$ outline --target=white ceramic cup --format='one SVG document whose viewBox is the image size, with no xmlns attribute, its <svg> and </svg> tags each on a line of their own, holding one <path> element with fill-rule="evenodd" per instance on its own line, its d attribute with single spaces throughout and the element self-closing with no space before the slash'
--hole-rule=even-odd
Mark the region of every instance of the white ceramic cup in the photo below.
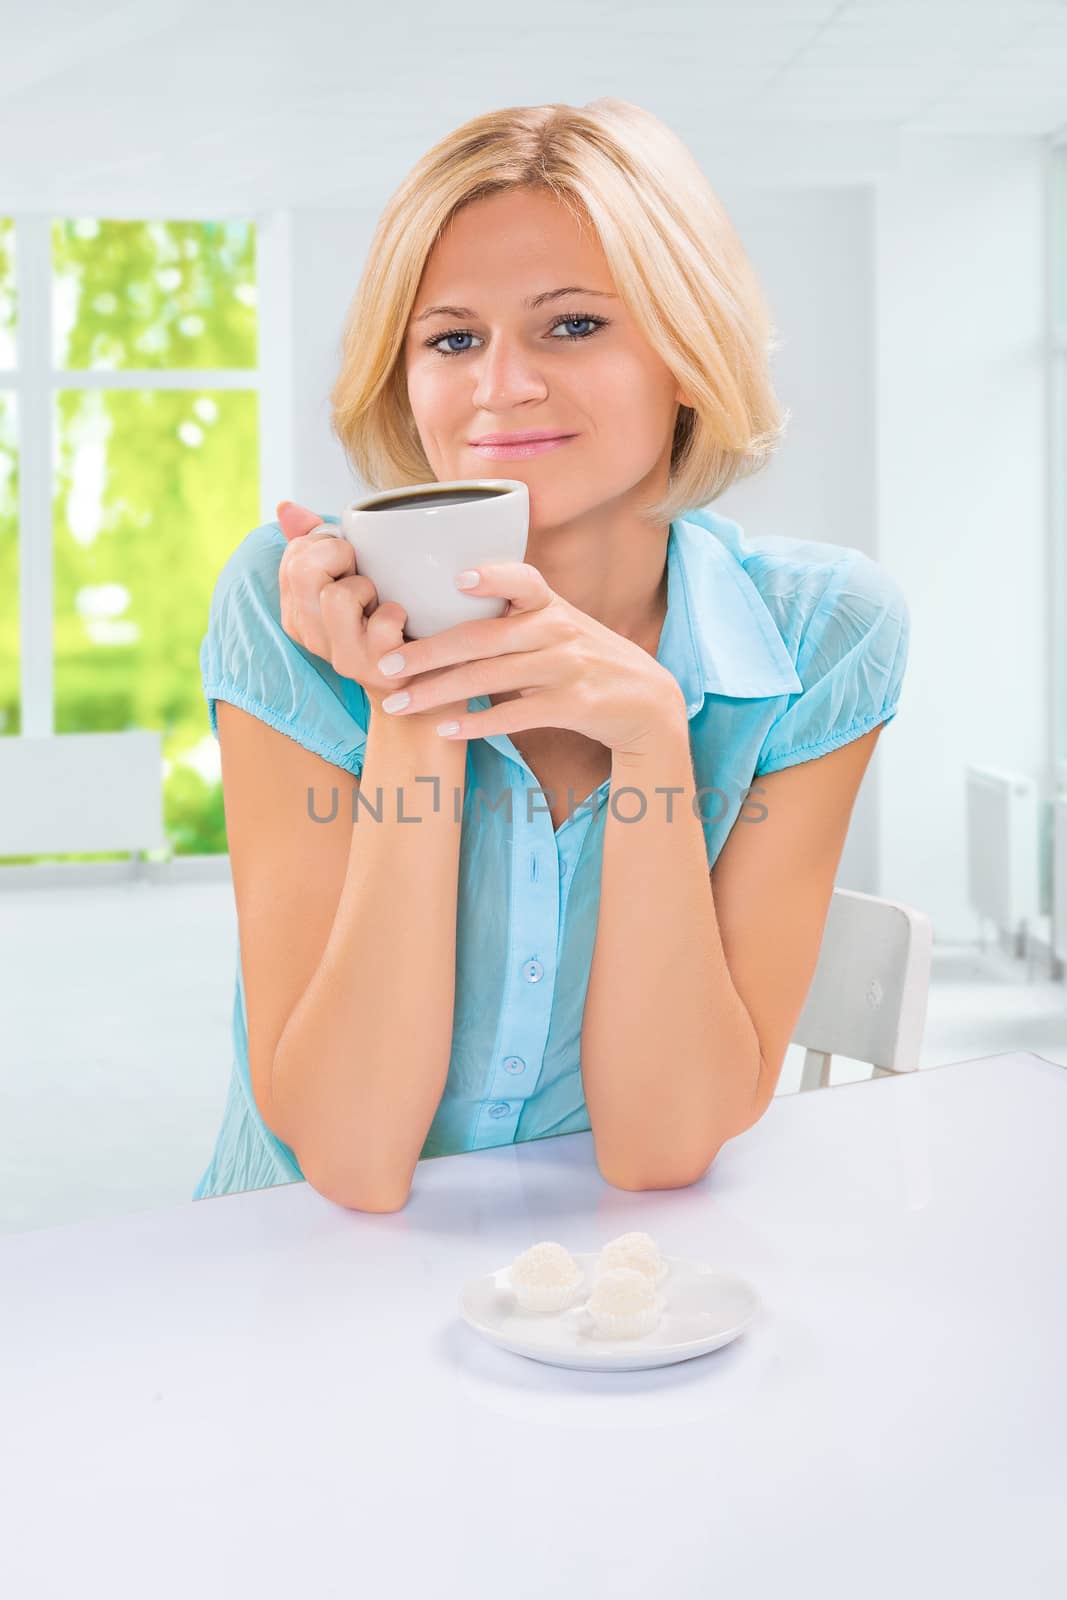
<svg viewBox="0 0 1067 1600">
<path fill-rule="evenodd" d="M 468 479 L 418 484 L 366 496 L 342 508 L 338 533 L 353 545 L 358 573 L 372 579 L 380 603 L 397 602 L 408 613 L 402 636 L 410 641 L 428 636 L 468 620 L 501 616 L 507 609 L 507 598 L 473 596 L 455 588 L 455 575 L 467 568 L 494 562 L 523 561 L 530 527 L 528 485 L 520 480 Z M 465 499 L 447 498 L 464 494 L 478 496 L 485 492 L 484 497 Z"/>
</svg>

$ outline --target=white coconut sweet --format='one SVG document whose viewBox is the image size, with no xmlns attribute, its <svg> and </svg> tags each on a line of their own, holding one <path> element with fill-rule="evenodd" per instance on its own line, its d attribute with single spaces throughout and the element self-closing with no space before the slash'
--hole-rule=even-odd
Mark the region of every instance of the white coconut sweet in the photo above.
<svg viewBox="0 0 1067 1600">
<path fill-rule="evenodd" d="M 586 1304 L 595 1336 L 609 1339 L 634 1338 L 651 1331 L 659 1323 L 664 1304 L 650 1276 L 631 1267 L 609 1267 L 599 1274 Z"/>
<path fill-rule="evenodd" d="M 523 1312 L 540 1314 L 562 1310 L 569 1305 L 584 1276 L 582 1269 L 563 1245 L 555 1241 L 539 1241 L 514 1259 L 509 1270 L 510 1285 Z"/>
<path fill-rule="evenodd" d="M 667 1275 L 667 1266 L 654 1239 L 647 1232 L 633 1231 L 619 1236 L 609 1242 L 602 1248 L 597 1261 L 594 1275 L 597 1279 L 602 1273 L 619 1268 L 628 1268 L 640 1272 L 654 1284 L 660 1284 Z"/>
</svg>

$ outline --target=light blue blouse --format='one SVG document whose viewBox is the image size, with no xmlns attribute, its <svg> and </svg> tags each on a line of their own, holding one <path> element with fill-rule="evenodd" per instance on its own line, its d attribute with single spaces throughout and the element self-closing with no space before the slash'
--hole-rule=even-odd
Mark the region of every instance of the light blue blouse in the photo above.
<svg viewBox="0 0 1067 1600">
<path fill-rule="evenodd" d="M 684 691 L 710 871 L 752 786 L 765 774 L 821 756 L 896 715 L 908 648 L 910 617 L 900 586 L 873 560 L 853 547 L 774 536 L 749 537 L 727 517 L 700 508 L 671 523 L 667 545 L 668 604 L 657 655 Z M 596 929 L 605 810 L 610 803 L 623 819 L 655 801 L 631 791 L 614 796 L 609 778 L 555 829 L 535 776 L 506 734 L 469 740 L 459 862 L 454 1027 L 446 1086 L 420 1154 L 426 1158 L 590 1129 L 580 1073 L 580 1032 Z M 203 689 L 216 739 L 216 699 L 237 705 L 351 774 L 361 774 L 370 711 L 364 689 L 291 639 L 280 623 L 278 567 L 287 540 L 276 522 L 249 532 L 227 561 L 216 583 L 200 655 Z M 212 1156 L 193 1199 L 302 1179 L 295 1153 L 267 1129 L 254 1102 L 249 1075 L 246 1014 L 238 938 L 232 1023 L 233 1057 L 225 1109 Z M 468 700 L 471 713 L 491 707 L 486 695 Z"/>
</svg>

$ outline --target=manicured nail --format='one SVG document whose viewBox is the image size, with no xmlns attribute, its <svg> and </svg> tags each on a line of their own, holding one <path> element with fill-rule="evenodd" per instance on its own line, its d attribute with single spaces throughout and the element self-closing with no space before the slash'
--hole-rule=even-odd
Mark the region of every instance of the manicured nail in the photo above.
<svg viewBox="0 0 1067 1600">
<path fill-rule="evenodd" d="M 471 570 L 466 570 L 457 575 L 455 581 L 457 587 L 461 589 L 467 589 L 475 587 L 480 581 L 480 575 L 477 571 Z"/>
<path fill-rule="evenodd" d="M 378 670 L 384 675 L 395 675 L 402 672 L 405 664 L 403 654 L 393 652 L 380 659 L 378 663 Z"/>
<path fill-rule="evenodd" d="M 436 725 L 436 731 L 443 736 L 453 736 L 458 732 L 460 724 L 454 720 Z"/>
<path fill-rule="evenodd" d="M 404 709 L 410 704 L 411 696 L 409 692 L 399 692 L 383 699 L 381 708 L 390 714 Z"/>
<path fill-rule="evenodd" d="M 291 505 L 293 503 L 287 500 L 284 500 L 278 504 L 276 509 L 280 511 Z"/>
</svg>

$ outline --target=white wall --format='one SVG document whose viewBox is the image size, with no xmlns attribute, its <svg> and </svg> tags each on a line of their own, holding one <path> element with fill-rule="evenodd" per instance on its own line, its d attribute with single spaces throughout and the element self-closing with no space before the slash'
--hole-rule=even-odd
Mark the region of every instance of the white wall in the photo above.
<svg viewBox="0 0 1067 1600">
<path fill-rule="evenodd" d="M 356 480 L 331 429 L 329 395 L 340 366 L 342 329 L 377 219 L 369 210 L 276 210 L 257 217 L 260 325 L 264 342 L 261 357 L 264 373 L 261 445 L 262 516 L 273 520 L 278 501 L 287 498 L 322 512 L 337 513 L 346 499 L 357 497 L 365 487 Z"/>
<path fill-rule="evenodd" d="M 1043 244 L 1041 150 L 1035 140 L 972 137 L 902 140 L 896 168 L 880 182 L 876 230 L 879 429 L 879 555 L 908 592 L 914 626 L 901 712 L 880 752 L 881 811 L 879 844 L 884 892 L 928 909 L 939 941 L 974 939 L 979 926 L 966 904 L 964 766 L 973 762 L 1044 775 L 1047 707 L 1046 566 L 1046 461 L 1043 352 Z"/>
<path fill-rule="evenodd" d="M 878 558 L 875 476 L 877 417 L 874 354 L 874 193 L 870 184 L 818 188 L 756 187 L 736 192 L 717 182 L 717 188 L 763 285 L 782 343 L 772 363 L 780 403 L 792 412 L 780 451 L 763 472 L 731 488 L 715 505 L 753 534 L 783 535 L 853 546 Z M 860 789 L 836 880 L 840 887 L 867 893 L 883 892 L 878 854 L 882 749 L 895 730 L 893 724 L 882 737 Z"/>
</svg>

